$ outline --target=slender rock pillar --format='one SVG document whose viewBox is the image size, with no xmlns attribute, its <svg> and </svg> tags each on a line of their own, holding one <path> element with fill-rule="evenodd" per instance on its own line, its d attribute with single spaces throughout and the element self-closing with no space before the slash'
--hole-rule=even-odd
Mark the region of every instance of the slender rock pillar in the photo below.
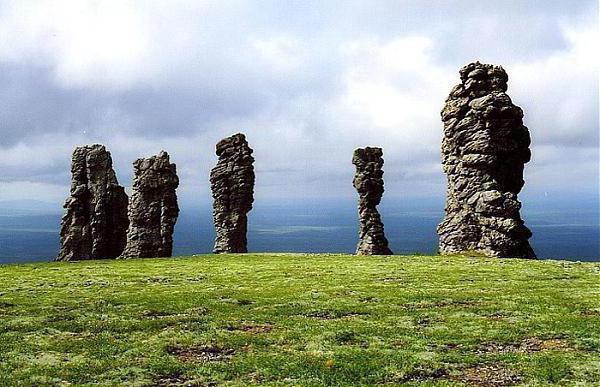
<svg viewBox="0 0 600 387">
<path fill-rule="evenodd" d="M 56 261 L 63 261 L 116 258 L 122 251 L 125 245 L 128 224 L 127 213 L 127 204 L 128 198 L 123 187 L 119 185 L 112 164 L 111 156 L 104 146 L 99 144 L 78 147 L 73 151 L 71 169 L 72 173 L 70 195 L 66 200 L 64 206 L 66 210 L 61 223 L 60 240 L 61 246 Z"/>
<path fill-rule="evenodd" d="M 216 153 L 219 158 L 217 164 L 211 171 L 210 178 L 213 200 L 213 217 L 216 234 L 214 253 L 247 253 L 247 213 L 252 209 L 255 178 L 253 163 L 254 159 L 252 155 L 253 151 L 249 146 L 244 135 L 239 133 L 221 140 L 216 146 Z"/>
<path fill-rule="evenodd" d="M 440 254 L 451 254 L 465 252 L 478 252 L 489 256 L 535 258 L 535 254 L 528 241 L 532 234 L 520 217 L 521 204 L 517 197 L 524 184 L 523 176 L 524 164 L 530 160 L 530 135 L 522 120 L 524 111 L 513 103 L 506 93 L 508 77 L 503 67 L 476 62 L 465 66 L 460 71 L 461 83 L 453 88 L 441 113 L 444 129 L 444 136 L 442 144 L 442 165 L 448 181 L 445 217 L 438 227 Z"/>
<path fill-rule="evenodd" d="M 134 167 L 133 192 L 130 200 L 128 213 L 130 223 L 127 235 L 127 244 L 120 258 L 137 258 L 168 257 L 172 255 L 173 233 L 179 212 L 176 191 L 179 181 L 176 171 L 176 165 L 171 163 L 167 152 L 162 151 L 157 155 L 147 158 L 140 158 L 133 163 Z"/>
<path fill-rule="evenodd" d="M 382 167 L 384 162 L 382 157 L 383 153 L 381 148 L 370 147 L 356 149 L 354 152 L 352 162 L 356 167 L 356 173 L 353 181 L 353 185 L 359 193 L 358 210 L 360 222 L 359 237 L 359 241 L 356 252 L 357 255 L 390 255 L 394 253 L 389 249 L 387 240 L 384 233 L 384 227 L 379 213 L 376 207 L 380 203 L 384 190 L 383 172 Z"/>
</svg>

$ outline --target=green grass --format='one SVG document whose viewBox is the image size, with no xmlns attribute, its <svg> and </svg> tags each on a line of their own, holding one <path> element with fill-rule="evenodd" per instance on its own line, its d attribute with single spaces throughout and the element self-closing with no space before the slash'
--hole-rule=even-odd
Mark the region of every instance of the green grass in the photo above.
<svg viewBox="0 0 600 387">
<path fill-rule="evenodd" d="M 0 385 L 251 385 L 256 384 L 279 385 L 500 385 L 521 384 L 598 385 L 600 381 L 600 264 L 567 262 L 429 256 L 356 257 L 349 255 L 251 254 L 243 255 L 206 255 L 183 258 L 10 265 L 0 267 Z"/>
</svg>

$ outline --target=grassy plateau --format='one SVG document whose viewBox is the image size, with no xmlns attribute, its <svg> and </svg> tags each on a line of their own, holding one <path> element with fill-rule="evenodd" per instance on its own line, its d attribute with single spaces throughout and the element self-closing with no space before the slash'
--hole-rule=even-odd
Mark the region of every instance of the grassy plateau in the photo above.
<svg viewBox="0 0 600 387">
<path fill-rule="evenodd" d="M 457 256 L 394 256 L 372 257 L 330 254 L 248 254 L 240 255 L 204 255 L 176 258 L 25 264 L 0 266 L 0 386 L 59 385 L 201 386 L 224 385 L 428 385 L 600 385 L 600 264 L 562 261 L 538 261 Z"/>
</svg>

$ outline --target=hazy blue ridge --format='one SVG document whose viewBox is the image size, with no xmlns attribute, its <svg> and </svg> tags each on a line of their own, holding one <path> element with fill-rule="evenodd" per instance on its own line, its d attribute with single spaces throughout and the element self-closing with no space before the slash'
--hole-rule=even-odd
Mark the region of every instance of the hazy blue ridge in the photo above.
<svg viewBox="0 0 600 387">
<path fill-rule="evenodd" d="M 336 252 L 353 253 L 356 245 L 358 224 L 355 203 L 351 201 L 315 201 L 305 200 L 274 204 L 256 203 L 249 217 L 249 250 L 259 252 Z M 532 245 L 540 258 L 565 259 L 587 261 L 600 261 L 600 237 L 599 214 L 596 206 L 580 201 L 583 205 L 577 208 L 572 201 L 569 205 L 552 204 L 549 210 L 545 205 L 525 207 L 522 213 L 526 223 L 533 232 Z M 59 226 L 62 209 L 41 203 L 37 203 L 25 209 L 21 208 L 25 203 L 15 202 L 2 202 L 0 206 L 0 263 L 47 261 L 53 259 L 59 248 Z M 386 203 L 380 207 L 391 248 L 397 254 L 411 254 L 416 253 L 435 254 L 437 250 L 436 227 L 443 215 L 443 204 L 440 200 Z M 175 230 L 174 255 L 186 255 L 211 252 L 214 235 L 210 206 L 183 208 Z"/>
</svg>

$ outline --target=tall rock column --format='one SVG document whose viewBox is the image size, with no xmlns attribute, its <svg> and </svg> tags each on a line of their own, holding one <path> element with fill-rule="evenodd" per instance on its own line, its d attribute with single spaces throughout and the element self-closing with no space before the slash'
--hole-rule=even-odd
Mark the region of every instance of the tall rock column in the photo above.
<svg viewBox="0 0 600 387">
<path fill-rule="evenodd" d="M 376 207 L 380 203 L 384 190 L 383 172 L 382 167 L 384 162 L 382 157 L 383 153 L 381 148 L 370 147 L 356 149 L 354 152 L 352 162 L 356 167 L 356 173 L 353 181 L 353 185 L 359 193 L 358 210 L 360 223 L 359 236 L 359 241 L 356 252 L 357 255 L 390 255 L 394 253 L 389 249 L 387 240 L 384 234 L 384 227 L 379 213 Z"/>
<path fill-rule="evenodd" d="M 535 254 L 528 241 L 532 234 L 520 217 L 521 204 L 516 197 L 524 185 L 523 174 L 524 164 L 530 160 L 530 133 L 523 123 L 523 110 L 513 103 L 506 93 L 508 77 L 503 67 L 476 62 L 465 66 L 460 71 L 461 83 L 454 87 L 446 101 L 441 115 L 444 126 L 444 136 L 442 144 L 442 165 L 448 181 L 445 217 L 438 227 L 440 253 L 447 254 L 472 251 L 482 253 L 489 256 L 535 258 Z"/>
<path fill-rule="evenodd" d="M 122 251 L 125 245 L 128 224 L 127 213 L 127 206 L 128 198 L 123 187 L 119 185 L 114 171 L 112 167 L 112 159 L 110 154 L 103 145 L 96 144 L 78 147 L 73 151 L 71 169 L 72 173 L 70 195 L 64 203 L 65 213 L 62 218 L 60 236 L 60 250 L 56 260 L 61 261 L 116 258 Z"/>
<path fill-rule="evenodd" d="M 167 152 L 162 151 L 157 155 L 147 158 L 137 159 L 134 163 L 134 174 L 132 192 L 128 212 L 130 224 L 127 234 L 127 244 L 120 258 L 137 258 L 168 257 L 172 255 L 173 233 L 179 212 L 176 191 L 179 181 L 176 171 L 176 165 L 171 163 Z"/>
<path fill-rule="evenodd" d="M 249 146 L 244 135 L 239 133 L 217 142 L 216 149 L 216 154 L 219 158 L 217 164 L 211 171 L 210 178 L 213 200 L 213 217 L 216 235 L 213 253 L 247 253 L 247 213 L 252 209 L 255 178 L 253 163 L 254 159 L 252 155 L 253 151 Z"/>
</svg>

